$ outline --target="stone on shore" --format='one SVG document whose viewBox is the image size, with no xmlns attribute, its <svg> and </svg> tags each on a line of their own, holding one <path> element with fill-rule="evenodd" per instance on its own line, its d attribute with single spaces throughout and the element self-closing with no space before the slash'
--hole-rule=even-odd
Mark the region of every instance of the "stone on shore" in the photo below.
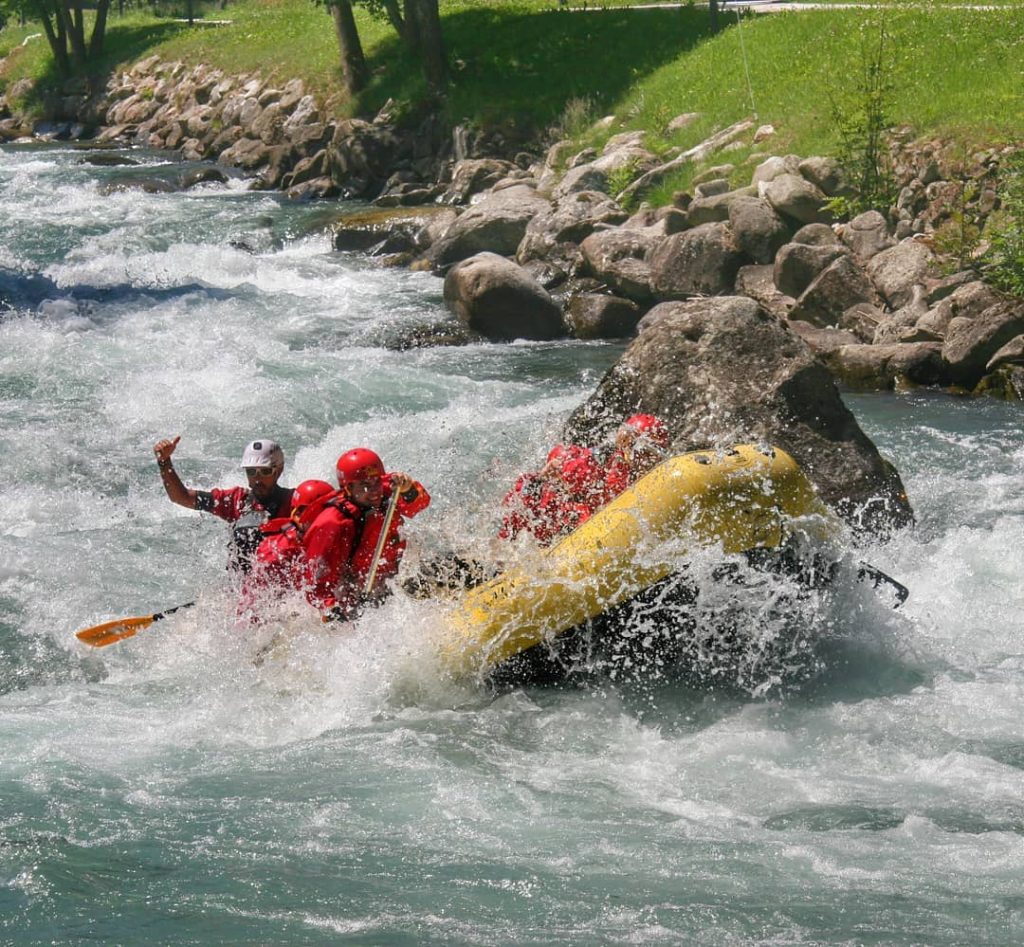
<svg viewBox="0 0 1024 947">
<path fill-rule="evenodd" d="M 429 256 L 435 269 L 442 271 L 451 265 L 483 251 L 506 256 L 514 256 L 531 220 L 550 209 L 551 203 L 537 193 L 535 187 L 522 183 L 496 190 L 492 190 L 458 217 L 430 249 Z"/>
<path fill-rule="evenodd" d="M 465 326 L 493 341 L 510 341 L 516 339 L 547 340 L 565 335 L 566 330 L 560 309 L 547 292 L 519 266 L 502 256 L 484 251 L 457 264 L 447 273 L 444 283 L 444 302 Z"/>
</svg>

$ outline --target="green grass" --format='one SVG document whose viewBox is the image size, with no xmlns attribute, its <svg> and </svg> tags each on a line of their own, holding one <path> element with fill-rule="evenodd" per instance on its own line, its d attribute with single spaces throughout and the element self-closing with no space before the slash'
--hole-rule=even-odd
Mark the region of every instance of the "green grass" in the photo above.
<svg viewBox="0 0 1024 947">
<path fill-rule="evenodd" d="M 712 37 L 705 8 L 608 9 L 585 12 L 560 11 L 552 0 L 442 0 L 445 36 L 454 82 L 441 108 L 448 120 L 483 127 L 499 125 L 529 132 L 560 123 L 568 109 L 579 132 L 583 111 L 593 118 L 614 111 L 619 124 L 595 140 L 623 128 L 645 128 L 657 148 L 688 147 L 716 129 L 748 116 L 775 126 L 778 134 L 764 146 L 774 152 L 826 153 L 834 148 L 830 101 L 844 96 L 858 64 L 859 33 L 882 17 L 892 37 L 893 119 L 921 134 L 945 134 L 970 142 L 1012 140 L 1024 134 L 1024 5 L 991 11 L 966 11 L 934 3 L 925 8 L 903 4 L 878 11 L 832 10 L 737 18 L 733 10 L 722 16 L 727 28 Z M 356 11 L 372 71 L 370 87 L 353 103 L 341 96 L 336 43 L 328 14 L 307 0 L 239 0 L 208 15 L 232 20 L 230 26 L 189 26 L 138 13 L 111 20 L 103 71 L 111 71 L 154 52 L 166 59 L 210 63 L 229 73 L 259 73 L 280 83 L 298 75 L 340 114 L 372 113 L 389 98 L 416 105 L 427 101 L 421 76 L 388 25 Z M 22 38 L 39 27 L 0 30 L 0 55 L 15 49 L 0 72 L 0 88 L 23 75 L 52 80 L 48 49 L 41 38 L 21 49 Z M 664 132 L 671 117 L 689 111 L 701 112 L 701 120 L 671 139 Z M 663 201 L 690 176 L 686 171 L 659 192 Z M 713 161 L 745 159 L 751 149 Z"/>
<path fill-rule="evenodd" d="M 684 111 L 699 111 L 703 118 L 688 131 L 686 144 L 747 115 L 774 126 L 778 134 L 765 145 L 774 152 L 827 153 L 835 148 L 831 103 L 850 95 L 850 78 L 859 67 L 861 30 L 877 36 L 876 15 L 856 9 L 752 17 L 737 21 L 711 41 L 645 77 L 616 104 L 616 113 L 627 117 L 626 124 L 659 132 L 666 117 Z M 916 133 L 944 135 L 970 143 L 1020 139 L 1024 131 L 1024 12 L 1020 6 L 998 12 L 947 10 L 922 14 L 905 8 L 886 12 L 884 21 L 891 37 L 892 117 L 897 124 L 910 126 Z"/>
</svg>

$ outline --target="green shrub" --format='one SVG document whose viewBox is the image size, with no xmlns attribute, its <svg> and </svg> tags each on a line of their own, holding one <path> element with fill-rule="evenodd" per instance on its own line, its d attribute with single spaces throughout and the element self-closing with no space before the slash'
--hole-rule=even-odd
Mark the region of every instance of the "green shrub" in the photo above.
<svg viewBox="0 0 1024 947">
<path fill-rule="evenodd" d="M 998 289 L 1019 297 L 1024 297 L 1024 151 L 1019 151 L 1003 163 L 1000 173 L 998 189 L 1000 210 L 990 218 L 986 233 L 989 246 L 982 259 L 982 267 L 987 280 Z"/>
<path fill-rule="evenodd" d="M 858 32 L 858 46 L 851 86 L 841 91 L 834 90 L 831 96 L 831 113 L 838 141 L 837 158 L 855 192 L 852 196 L 833 199 L 830 203 L 831 210 L 841 216 L 852 216 L 869 209 L 877 209 L 886 214 L 896 197 L 896 185 L 887 144 L 886 133 L 891 124 L 892 99 L 894 90 L 892 43 L 883 18 L 873 22 L 867 21 Z"/>
</svg>

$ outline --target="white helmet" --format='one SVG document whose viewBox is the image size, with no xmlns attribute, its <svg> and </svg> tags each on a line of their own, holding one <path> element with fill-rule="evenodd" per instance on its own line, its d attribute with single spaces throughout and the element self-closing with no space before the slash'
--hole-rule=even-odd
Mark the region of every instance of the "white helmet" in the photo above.
<svg viewBox="0 0 1024 947">
<path fill-rule="evenodd" d="M 258 439 L 251 442 L 244 450 L 241 464 L 242 468 L 255 467 L 284 467 L 284 453 L 279 444 L 272 440 L 266 439 Z"/>
</svg>

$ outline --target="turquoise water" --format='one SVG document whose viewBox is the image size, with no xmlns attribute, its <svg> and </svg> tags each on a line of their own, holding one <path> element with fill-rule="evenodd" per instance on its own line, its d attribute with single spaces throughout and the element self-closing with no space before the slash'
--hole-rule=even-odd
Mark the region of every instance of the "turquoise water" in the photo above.
<svg viewBox="0 0 1024 947">
<path fill-rule="evenodd" d="M 154 440 L 181 433 L 176 465 L 191 485 L 236 484 L 241 446 L 255 435 L 276 436 L 288 452 L 287 482 L 328 474 L 340 450 L 363 442 L 428 485 L 436 501 L 410 528 L 410 559 L 447 547 L 487 550 L 497 501 L 518 470 L 536 464 L 564 420 L 619 355 L 617 346 L 568 342 L 396 352 L 381 345 L 417 323 L 443 320 L 439 281 L 330 252 L 321 208 L 290 206 L 233 185 L 180 194 L 99 193 L 114 171 L 83 165 L 72 149 L 5 147 L 0 160 L 0 500 L 0 944 L 1018 944 L 1024 937 L 1024 736 L 1024 659 L 1020 616 L 1024 607 L 1024 437 L 1019 406 L 919 394 L 848 398 L 864 427 L 904 474 L 919 525 L 866 557 L 913 590 L 899 612 L 860 585 L 804 610 L 814 660 L 791 680 L 703 687 L 671 673 L 645 680 L 595 673 L 573 687 L 496 690 L 439 674 L 429 644 L 438 608 L 400 595 L 342 632 L 283 613 L 289 643 L 257 668 L 252 633 L 236 628 L 221 525 L 166 501 L 151 456 Z M 195 600 L 199 605 L 109 649 L 87 650 L 73 638 L 78 627 Z M 758 609 L 741 591 L 705 587 L 752 623 Z M 143 157 L 160 174 L 160 155 Z"/>
</svg>

